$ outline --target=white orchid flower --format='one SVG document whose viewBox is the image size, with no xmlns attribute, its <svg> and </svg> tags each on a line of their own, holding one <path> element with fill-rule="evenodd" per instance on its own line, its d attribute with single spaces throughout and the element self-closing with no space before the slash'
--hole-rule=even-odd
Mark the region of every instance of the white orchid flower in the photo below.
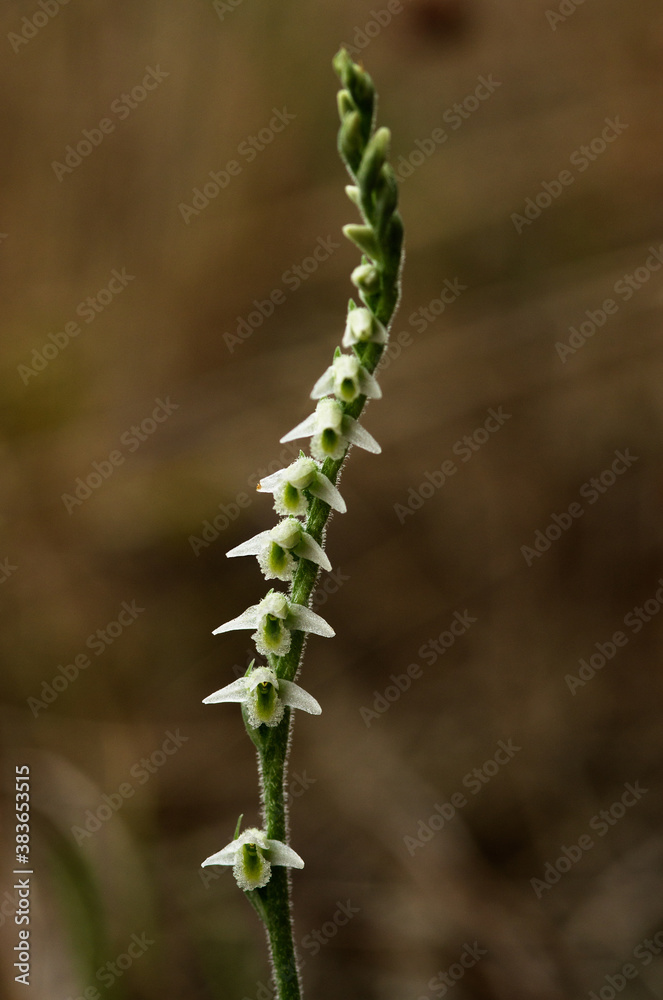
<svg viewBox="0 0 663 1000">
<path fill-rule="evenodd" d="M 269 667 L 260 667 L 253 669 L 251 664 L 248 674 L 232 682 L 204 699 L 203 704 L 230 702 L 244 704 L 249 724 L 255 729 L 262 724 L 270 728 L 277 726 L 282 720 L 285 707 L 300 709 L 313 715 L 320 715 L 322 710 L 317 700 L 297 684 L 277 677 L 275 671 Z"/>
<path fill-rule="evenodd" d="M 380 275 L 374 264 L 370 263 L 364 263 L 354 268 L 351 277 L 351 281 L 359 290 L 365 301 L 365 295 L 373 295 L 379 293 L 381 284 Z"/>
<path fill-rule="evenodd" d="M 343 406 L 338 400 L 327 396 L 318 402 L 315 412 L 280 439 L 282 444 L 301 437 L 311 436 L 311 451 L 314 457 L 322 461 L 327 458 L 335 460 L 342 458 L 348 446 L 352 443 L 370 452 L 380 453 L 381 449 L 376 440 L 355 420 L 344 413 Z"/>
<path fill-rule="evenodd" d="M 311 398 L 318 399 L 324 396 L 333 394 L 343 402 L 350 403 L 360 395 L 376 399 L 381 398 L 382 392 L 380 387 L 376 380 L 361 364 L 356 355 L 338 354 L 332 364 L 316 383 L 311 393 Z"/>
<path fill-rule="evenodd" d="M 323 549 L 304 529 L 302 523 L 293 517 L 287 517 L 272 529 L 261 532 L 227 552 L 227 558 L 246 555 L 256 555 L 265 578 L 292 581 L 298 560 L 303 558 L 315 563 L 325 570 L 331 570 L 331 565 Z"/>
<path fill-rule="evenodd" d="M 221 865 L 233 866 L 233 873 L 240 888 L 246 891 L 264 887 L 270 879 L 272 865 L 278 865 L 300 869 L 304 867 L 304 861 L 295 851 L 281 841 L 269 839 L 264 830 L 249 828 L 220 851 L 207 858 L 200 866 Z"/>
<path fill-rule="evenodd" d="M 291 643 L 291 630 L 297 630 L 312 633 L 326 637 L 333 637 L 336 633 L 320 616 L 302 605 L 291 603 L 285 595 L 271 590 L 260 603 L 249 608 L 239 616 L 213 630 L 215 634 L 246 628 L 257 628 L 252 637 L 259 652 L 265 655 L 272 654 L 283 657 L 289 651 Z"/>
<path fill-rule="evenodd" d="M 336 511 L 344 513 L 347 509 L 344 501 L 339 492 L 326 475 L 322 473 L 320 464 L 312 458 L 302 456 L 289 466 L 262 479 L 258 485 L 258 490 L 274 493 L 274 507 L 277 513 L 284 515 L 304 516 L 308 509 L 308 498 L 304 495 L 304 490 L 325 502 Z"/>
<path fill-rule="evenodd" d="M 350 347 L 358 343 L 375 342 L 381 344 L 387 343 L 388 337 L 385 327 L 373 315 L 368 308 L 362 307 L 351 309 L 348 313 L 345 331 L 342 340 L 343 347 Z"/>
</svg>

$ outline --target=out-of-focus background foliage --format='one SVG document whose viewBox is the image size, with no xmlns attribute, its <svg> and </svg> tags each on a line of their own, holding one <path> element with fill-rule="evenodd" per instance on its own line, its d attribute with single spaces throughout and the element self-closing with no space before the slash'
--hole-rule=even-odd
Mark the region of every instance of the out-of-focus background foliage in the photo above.
<svg viewBox="0 0 663 1000">
<path fill-rule="evenodd" d="M 322 718 L 297 717 L 291 762 L 292 842 L 307 866 L 292 876 L 297 930 L 308 997 L 404 1000 L 441 996 L 473 946 L 483 955 L 453 987 L 456 1000 L 573 1000 L 594 993 L 639 998 L 663 993 L 663 848 L 660 799 L 660 616 L 663 384 L 661 277 L 649 250 L 663 241 L 663 14 L 657 1 L 404 0 L 400 14 L 376 3 L 126 2 L 4 4 L 2 36 L 2 477 L 3 814 L 0 922 L 3 996 L 28 996 L 13 980 L 14 765 L 30 764 L 32 776 L 32 997 L 143 1000 L 265 1000 L 269 975 L 262 930 L 227 869 L 199 870 L 199 861 L 228 842 L 240 810 L 250 825 L 259 821 L 253 751 L 234 708 L 201 706 L 201 699 L 243 670 L 251 651 L 248 632 L 212 638 L 211 630 L 259 599 L 265 589 L 253 560 L 226 561 L 225 550 L 274 523 L 269 499 L 257 497 L 249 480 L 288 461 L 277 439 L 311 411 L 308 392 L 340 340 L 356 251 L 339 233 L 355 216 L 335 148 L 337 82 L 329 64 L 341 41 L 354 44 L 379 87 L 381 122 L 392 128 L 394 164 L 416 164 L 400 187 L 407 242 L 404 296 L 392 332 L 408 344 L 382 374 L 384 400 L 370 406 L 364 423 L 383 445 L 381 457 L 354 451 L 341 483 L 349 511 L 331 522 L 327 546 L 337 576 L 314 605 L 338 631 L 336 640 L 310 639 L 302 682 L 324 705 Z M 510 418 L 464 462 L 454 445 L 500 407 Z M 180 208 L 233 158 L 241 169 L 196 216 Z M 573 355 L 557 348 L 610 297 L 618 307 Z M 628 639 L 582 687 L 564 680 L 607 643 L 618 630 Z M 584 513 L 538 556 L 522 551 L 575 501 Z M 113 269 L 133 277 L 88 324 L 76 308 L 108 285 Z M 107 117 L 115 126 L 67 173 L 53 166 Z M 572 179 L 528 225 L 513 218 L 565 169 Z M 592 501 L 580 489 L 627 450 L 637 459 Z M 81 504 L 62 499 L 118 450 L 122 461 Z M 476 619 L 441 657 L 421 649 L 449 626 L 456 612 Z M 295 116 L 252 160 L 241 144 L 267 127 L 276 109 Z M 499 741 L 521 748 L 479 788 L 465 777 L 495 757 Z M 449 459 L 458 471 L 419 505 L 414 493 Z M 449 281 L 465 287 L 443 314 L 421 318 Z M 161 82 L 127 112 L 125 99 L 152 68 Z M 613 141 L 570 159 L 605 130 L 606 118 L 627 125 Z M 285 298 L 260 325 L 251 313 L 277 289 Z M 396 701 L 394 682 L 412 663 L 423 669 Z M 441 828 L 439 817 L 455 792 L 467 800 Z M 56 352 L 52 344 L 73 320 L 82 331 Z M 150 423 L 157 399 L 176 405 L 166 420 Z M 60 670 L 86 654 L 90 662 L 73 681 Z M 117 633 L 122 602 L 143 609 Z M 480 76 L 496 82 L 485 101 L 473 98 Z M 328 259 L 313 266 L 319 240 L 335 243 Z M 241 319 L 257 327 L 247 340 L 232 342 Z M 638 631 L 623 618 L 649 601 Z M 625 784 L 649 791 L 624 806 Z M 161 749 L 171 732 L 180 744 L 170 756 Z M 430 137 L 440 127 L 449 138 L 436 148 Z M 307 259 L 300 288 L 290 276 Z M 93 638 L 110 624 L 109 645 Z M 607 830 L 592 818 L 609 811 Z M 457 102 L 467 114 L 454 129 Z M 594 846 L 573 851 L 584 834 Z"/>
</svg>

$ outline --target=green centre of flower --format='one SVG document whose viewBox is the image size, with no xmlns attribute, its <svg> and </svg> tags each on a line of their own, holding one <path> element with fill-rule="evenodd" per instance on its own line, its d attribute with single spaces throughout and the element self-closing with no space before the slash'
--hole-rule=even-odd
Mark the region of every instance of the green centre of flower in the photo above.
<svg viewBox="0 0 663 1000">
<path fill-rule="evenodd" d="M 290 483 L 286 482 L 283 492 L 283 503 L 287 510 L 297 511 L 300 500 L 300 493 L 298 489 Z"/>
<path fill-rule="evenodd" d="M 340 396 L 347 402 L 351 402 L 356 398 L 357 392 L 353 379 L 347 377 L 342 379 L 339 389 Z"/>
<path fill-rule="evenodd" d="M 243 868 L 247 877 L 251 879 L 258 879 L 261 873 L 263 865 L 263 860 L 259 852 L 256 844 L 252 843 L 243 844 L 242 852 Z"/>
<path fill-rule="evenodd" d="M 277 647 L 280 643 L 282 635 L 282 620 L 274 615 L 268 614 L 264 618 L 263 633 L 263 637 L 266 645 L 273 647 Z"/>
<path fill-rule="evenodd" d="M 258 683 L 256 690 L 255 708 L 256 716 L 263 722 L 267 722 L 272 720 L 277 705 L 278 695 L 274 685 L 268 681 Z"/>
<path fill-rule="evenodd" d="M 269 565 L 274 572 L 280 574 L 288 567 L 289 560 L 287 551 L 275 542 L 271 543 L 269 558 Z"/>
<path fill-rule="evenodd" d="M 336 448 L 338 444 L 338 434 L 331 428 L 325 428 L 321 434 L 321 445 L 325 452 L 333 452 Z"/>
</svg>

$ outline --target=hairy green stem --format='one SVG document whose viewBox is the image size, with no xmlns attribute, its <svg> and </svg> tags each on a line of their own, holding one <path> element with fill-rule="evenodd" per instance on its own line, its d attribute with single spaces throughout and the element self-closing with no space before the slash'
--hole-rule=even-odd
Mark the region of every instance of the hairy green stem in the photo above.
<svg viewBox="0 0 663 1000">
<path fill-rule="evenodd" d="M 266 926 L 279 1000 L 301 1000 L 300 980 L 294 944 L 290 900 L 290 877 L 286 868 L 274 867 L 267 886 L 248 894 L 258 897 L 262 911 L 258 910 Z M 269 838 L 285 842 L 287 838 L 287 816 L 284 792 L 290 729 L 292 722 L 290 709 L 286 709 L 282 724 L 260 736 L 259 755 L 265 829 Z"/>
</svg>

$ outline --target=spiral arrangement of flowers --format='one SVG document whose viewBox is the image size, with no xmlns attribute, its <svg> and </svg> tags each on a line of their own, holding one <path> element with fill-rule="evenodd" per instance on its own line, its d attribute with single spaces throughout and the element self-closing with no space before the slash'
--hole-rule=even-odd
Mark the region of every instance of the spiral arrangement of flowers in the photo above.
<svg viewBox="0 0 663 1000">
<path fill-rule="evenodd" d="M 240 704 L 247 732 L 258 750 L 263 829 L 249 828 L 240 833 L 241 816 L 231 843 L 206 859 L 202 865 L 232 865 L 235 878 L 266 925 L 278 1000 L 300 1000 L 300 978 L 293 941 L 288 868 L 302 868 L 305 862 L 288 844 L 288 821 L 284 791 L 292 709 L 296 708 L 317 716 L 322 711 L 316 699 L 296 683 L 302 664 L 306 633 L 333 637 L 332 627 L 308 607 L 319 574 L 332 568 L 324 549 L 326 525 L 332 510 L 344 513 L 347 506 L 335 485 L 351 444 L 377 454 L 381 447 L 358 421 L 368 399 L 379 399 L 383 395 L 373 374 L 388 341 L 388 328 L 398 303 L 403 252 L 403 225 L 397 209 L 398 189 L 395 172 L 388 162 L 390 130 L 375 127 L 375 88 L 369 75 L 342 49 L 332 61 L 343 87 L 337 95 L 340 118 L 338 149 L 352 180 L 345 192 L 361 214 L 361 223 L 343 226 L 343 232 L 362 252 L 362 260 L 350 276 L 360 303 L 350 298 L 344 332 L 333 359 L 309 394 L 318 401 L 313 414 L 281 438 L 281 442 L 310 438 L 311 458 L 302 453 L 290 466 L 262 479 L 257 489 L 273 495 L 273 507 L 282 520 L 226 553 L 230 556 L 254 555 L 265 578 L 289 584 L 288 593 L 272 589 L 257 603 L 215 630 L 215 634 L 243 628 L 253 628 L 252 640 L 268 665 L 250 664 L 246 674 L 203 700 L 207 703 L 234 702 Z"/>
</svg>

